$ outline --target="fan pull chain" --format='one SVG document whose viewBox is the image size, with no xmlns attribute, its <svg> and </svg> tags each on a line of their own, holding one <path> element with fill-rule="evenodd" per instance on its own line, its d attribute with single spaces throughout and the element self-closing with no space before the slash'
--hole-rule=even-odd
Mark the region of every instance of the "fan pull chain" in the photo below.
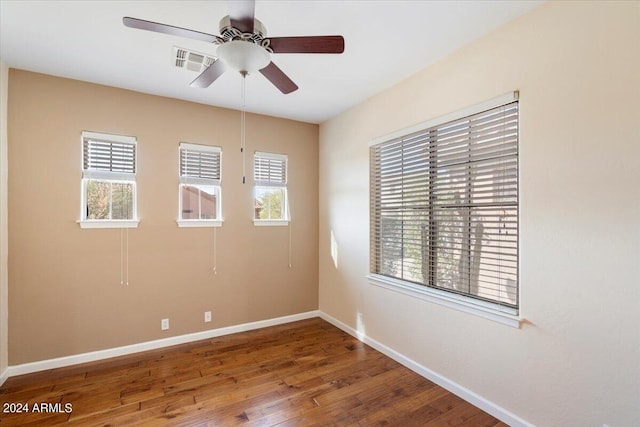
<svg viewBox="0 0 640 427">
<path fill-rule="evenodd" d="M 242 183 L 245 184 L 246 182 L 245 152 L 246 138 L 246 113 L 245 109 L 246 105 L 246 78 L 247 72 L 239 71 L 242 76 L 241 95 L 242 104 L 241 111 L 241 148 L 240 148 L 242 155 Z"/>
</svg>

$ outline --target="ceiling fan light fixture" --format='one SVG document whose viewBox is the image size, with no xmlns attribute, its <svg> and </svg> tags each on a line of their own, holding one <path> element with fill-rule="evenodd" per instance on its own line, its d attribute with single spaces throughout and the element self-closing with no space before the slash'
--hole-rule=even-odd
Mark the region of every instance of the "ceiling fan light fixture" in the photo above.
<svg viewBox="0 0 640 427">
<path fill-rule="evenodd" d="M 237 71 L 251 73 L 264 68 L 271 62 L 270 54 L 267 50 L 260 46 L 248 41 L 240 40 L 234 40 L 220 45 L 217 50 L 217 56 L 225 62 L 229 66 Z"/>
</svg>

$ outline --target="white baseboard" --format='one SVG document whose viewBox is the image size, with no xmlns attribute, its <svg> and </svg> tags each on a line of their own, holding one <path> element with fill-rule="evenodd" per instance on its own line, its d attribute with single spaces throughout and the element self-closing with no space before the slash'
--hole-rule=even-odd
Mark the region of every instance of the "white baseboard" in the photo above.
<svg viewBox="0 0 640 427">
<path fill-rule="evenodd" d="M 9 369 L 7 368 L 1 373 L 0 374 L 0 387 L 2 386 L 7 379 L 9 375 Z"/>
<path fill-rule="evenodd" d="M 321 311 L 320 312 L 320 317 L 382 353 L 415 372 L 467 401 L 512 427 L 533 427 L 534 425 L 526 421 L 505 409 L 455 382 L 422 365 L 361 332 L 351 327 L 337 319 Z"/>
<path fill-rule="evenodd" d="M 8 367 L 0 378 L 0 385 L 8 377 L 89 362 L 150 350 L 231 334 L 241 332 L 307 319 L 320 316 L 320 312 L 317 310 L 270 319 L 193 333 L 109 349 L 51 359 L 17 365 Z"/>
</svg>

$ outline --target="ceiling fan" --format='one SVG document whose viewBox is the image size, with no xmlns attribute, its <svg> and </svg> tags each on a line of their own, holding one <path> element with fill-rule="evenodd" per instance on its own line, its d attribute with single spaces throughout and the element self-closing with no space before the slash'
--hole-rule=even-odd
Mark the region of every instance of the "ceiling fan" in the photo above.
<svg viewBox="0 0 640 427">
<path fill-rule="evenodd" d="M 228 0 L 229 15 L 222 18 L 219 25 L 220 36 L 155 22 L 129 17 L 123 17 L 123 24 L 128 27 L 199 40 L 218 45 L 217 52 L 218 59 L 189 84 L 193 87 L 207 88 L 229 68 L 239 71 L 244 76 L 257 70 L 283 93 L 288 94 L 299 88 L 271 59 L 271 54 L 290 53 L 329 53 L 338 54 L 344 52 L 344 38 L 338 35 L 322 36 L 267 37 L 264 25 L 255 16 L 255 0 Z"/>
</svg>

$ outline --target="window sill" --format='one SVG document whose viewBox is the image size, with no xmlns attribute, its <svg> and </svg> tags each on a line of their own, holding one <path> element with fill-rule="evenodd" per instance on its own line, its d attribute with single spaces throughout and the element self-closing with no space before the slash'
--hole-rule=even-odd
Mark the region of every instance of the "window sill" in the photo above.
<svg viewBox="0 0 640 427">
<path fill-rule="evenodd" d="M 518 315 L 515 309 L 488 302 L 478 300 L 461 295 L 454 294 L 436 289 L 425 287 L 400 280 L 387 277 L 375 274 L 371 274 L 367 277 L 370 284 L 434 303 L 441 305 L 497 322 L 515 328 L 520 328 L 520 325 L 523 320 Z"/>
<path fill-rule="evenodd" d="M 290 222 L 289 220 L 254 220 L 254 226 L 288 226 Z"/>
<path fill-rule="evenodd" d="M 178 227 L 183 228 L 206 227 L 222 227 L 223 221 L 221 220 L 176 220 Z"/>
<path fill-rule="evenodd" d="M 137 228 L 140 221 L 136 220 L 79 220 L 77 222 L 82 229 L 88 228 Z"/>
</svg>

